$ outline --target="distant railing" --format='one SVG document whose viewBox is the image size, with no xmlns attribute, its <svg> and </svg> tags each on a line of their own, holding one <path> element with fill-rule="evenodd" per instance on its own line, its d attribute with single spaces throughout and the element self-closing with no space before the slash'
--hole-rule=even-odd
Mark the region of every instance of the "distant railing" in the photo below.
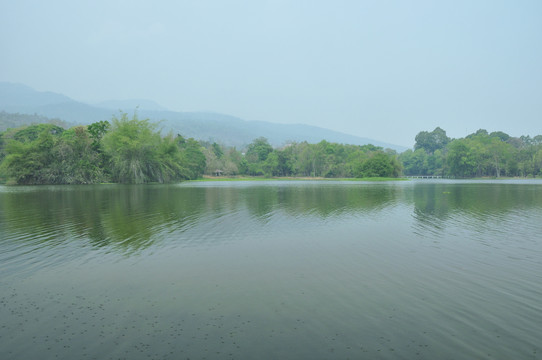
<svg viewBox="0 0 542 360">
<path fill-rule="evenodd" d="M 405 176 L 406 178 L 415 179 L 437 179 L 448 178 L 452 178 L 450 177 L 446 177 L 434 175 L 413 175 L 409 176 Z"/>
</svg>

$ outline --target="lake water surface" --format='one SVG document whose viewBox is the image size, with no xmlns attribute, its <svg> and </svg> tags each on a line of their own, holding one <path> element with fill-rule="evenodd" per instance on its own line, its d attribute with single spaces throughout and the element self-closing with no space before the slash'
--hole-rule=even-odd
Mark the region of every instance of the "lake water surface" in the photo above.
<svg viewBox="0 0 542 360">
<path fill-rule="evenodd" d="M 381 183 L 309 181 L 233 182 L 191 182 L 174 185 L 123 186 L 119 185 L 12 187 L 0 187 L 0 359 L 461 359 L 542 359 L 542 181 L 437 181 L 433 180 Z"/>
</svg>

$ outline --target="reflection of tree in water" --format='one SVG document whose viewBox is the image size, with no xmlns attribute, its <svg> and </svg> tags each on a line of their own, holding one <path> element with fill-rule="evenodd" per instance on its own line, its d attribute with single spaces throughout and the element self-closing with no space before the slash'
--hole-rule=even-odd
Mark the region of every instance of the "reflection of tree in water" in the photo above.
<svg viewBox="0 0 542 360">
<path fill-rule="evenodd" d="M 425 184 L 421 183 L 414 186 L 411 200 L 414 204 L 414 216 L 421 229 L 427 229 L 432 232 L 437 233 L 445 228 L 447 222 L 453 219 L 468 218 L 471 226 L 475 225 L 483 228 L 485 223 L 490 220 L 503 218 L 512 211 L 520 209 L 542 208 L 542 189 L 539 185 L 517 184 L 479 183 L 452 184 L 448 183 L 435 183 Z"/>
<path fill-rule="evenodd" d="M 273 186 L 224 186 L 120 185 L 60 186 L 17 188 L 13 191 L 0 193 L 4 219 L 2 223 L 12 240 L 30 245 L 43 244 L 49 246 L 72 244 L 102 248 L 108 251 L 114 249 L 126 254 L 141 251 L 162 239 L 164 231 L 180 233 L 191 226 L 234 214 L 245 208 L 251 220 L 266 222 L 278 208 L 293 216 L 310 214 L 326 218 L 348 212 L 374 212 L 389 205 L 397 196 L 397 189 L 393 186 L 339 184 L 335 185 L 296 184 Z M 222 223 L 226 232 L 229 225 Z"/>
<path fill-rule="evenodd" d="M 65 245 L 88 246 L 117 251 L 127 255 L 136 253 L 152 245 L 175 236 L 180 239 L 187 229 L 198 226 L 202 231 L 186 241 L 221 241 L 240 227 L 267 223 L 278 210 L 290 216 L 315 216 L 321 219 L 328 219 L 347 214 L 368 214 L 380 216 L 382 210 L 398 202 L 414 203 L 415 232 L 441 233 L 450 221 L 459 219 L 468 220 L 470 225 L 484 229 L 484 224 L 517 209 L 542 208 L 542 187 L 536 185 L 482 184 L 471 183 L 455 184 L 442 182 L 409 185 L 379 184 L 342 184 L 304 183 L 269 185 L 231 186 L 212 186 L 138 185 L 60 186 L 20 188 L 0 193 L 0 235 L 15 246 L 50 246 Z"/>
<path fill-rule="evenodd" d="M 413 190 L 414 212 L 414 217 L 417 220 L 421 230 L 426 229 L 438 233 L 444 229 L 446 219 L 447 219 L 450 207 L 449 201 L 452 197 L 449 187 L 438 184 L 424 184 L 420 186 L 415 186 Z"/>
<path fill-rule="evenodd" d="M 396 199 L 398 191 L 396 187 L 387 185 L 383 186 L 376 185 L 363 186 L 351 185 L 341 186 L 313 187 L 287 190 L 284 195 L 284 208 L 291 214 L 308 213 L 317 215 L 324 218 L 345 213 L 360 212 L 376 212 L 390 205 Z"/>
<path fill-rule="evenodd" d="M 189 191 L 200 191 L 203 198 L 205 211 L 212 216 L 214 214 L 219 215 L 223 213 L 229 213 L 237 211 L 238 204 L 240 201 L 240 192 L 238 189 L 229 187 L 206 187 L 202 188 L 198 187 L 194 187 Z"/>
<path fill-rule="evenodd" d="M 279 208 L 294 216 L 311 214 L 325 218 L 347 212 L 375 212 L 389 205 L 397 198 L 397 188 L 390 185 L 381 186 L 376 184 L 367 186 L 336 184 L 323 185 L 319 184 L 297 184 L 290 186 L 260 186 L 247 189 L 243 197 L 250 212 L 260 219 L 266 219 L 274 211 Z"/>
<path fill-rule="evenodd" d="M 281 192 L 278 187 L 270 186 L 258 186 L 256 187 L 249 187 L 243 191 L 243 200 L 247 207 L 250 213 L 253 217 L 262 221 L 266 221 L 273 212 L 278 206 L 280 202 Z"/>
<path fill-rule="evenodd" d="M 114 186 L 51 187 L 37 188 L 33 191 L 2 193 L 6 217 L 4 224 L 10 232 L 20 234 L 13 237 L 14 241 L 29 241 L 33 244 L 40 243 L 51 245 L 57 245 L 61 242 L 75 241 L 79 239 L 86 239 L 94 247 L 112 247 L 127 253 L 137 252 L 151 245 L 156 240 L 155 233 L 168 227 L 181 228 L 203 209 L 204 204 L 201 192 L 170 186 Z"/>
</svg>

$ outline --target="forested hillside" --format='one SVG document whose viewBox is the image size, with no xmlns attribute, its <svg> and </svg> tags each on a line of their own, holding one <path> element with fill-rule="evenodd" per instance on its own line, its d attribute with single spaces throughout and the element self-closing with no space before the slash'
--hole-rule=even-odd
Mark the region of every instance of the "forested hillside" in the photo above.
<svg viewBox="0 0 542 360">
<path fill-rule="evenodd" d="M 43 124 L 47 123 L 54 124 L 60 126 L 64 128 L 69 128 L 75 125 L 64 121 L 57 118 L 51 118 L 43 116 L 36 114 L 30 114 L 8 113 L 4 111 L 0 111 L 0 132 L 12 128 L 16 128 L 20 127 L 24 125 L 39 124 Z"/>
<path fill-rule="evenodd" d="M 260 136 L 265 135 L 271 145 L 275 147 L 282 146 L 292 141 L 316 143 L 324 139 L 333 142 L 362 145 L 371 144 L 400 151 L 405 151 L 406 147 L 335 131 L 319 127 L 302 124 L 282 124 L 274 122 L 256 121 L 250 121 L 229 115 L 212 112 L 191 111 L 185 112 L 170 111 L 152 101 L 143 99 L 118 101 L 107 101 L 92 105 L 76 101 L 67 96 L 58 93 L 37 91 L 25 85 L 0 82 L 0 111 L 6 111 L 4 118 L 12 123 L 8 126 L 13 128 L 31 124 L 26 121 L 13 126 L 15 118 L 25 120 L 18 117 L 7 119 L 8 113 L 27 114 L 69 122 L 69 126 L 62 126 L 66 128 L 78 125 L 87 125 L 99 121 L 107 121 L 115 114 L 119 114 L 119 110 L 130 113 L 137 109 L 138 114 L 143 118 L 147 118 L 154 123 L 158 123 L 162 134 L 170 132 L 205 141 L 218 142 L 227 146 L 245 147 L 254 139 Z M 3 128 L 0 120 L 0 132 L 8 128 Z M 280 115 L 276 120 L 281 121 Z"/>
</svg>

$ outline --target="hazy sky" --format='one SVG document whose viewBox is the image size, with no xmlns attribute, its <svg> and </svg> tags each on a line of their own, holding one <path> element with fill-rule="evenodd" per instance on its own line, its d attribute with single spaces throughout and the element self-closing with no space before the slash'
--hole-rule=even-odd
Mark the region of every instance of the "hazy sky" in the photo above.
<svg viewBox="0 0 542 360">
<path fill-rule="evenodd" d="M 0 81 L 20 82 L 38 90 L 59 92 L 83 102 L 136 98 L 153 100 L 172 110 L 185 111 L 203 110 L 229 114 L 248 120 L 309 124 L 411 147 L 418 131 L 443 127 L 451 137 L 462 137 L 481 128 L 504 131 L 513 136 L 542 134 L 542 1 L 455 0 L 407 1 L 321 1 L 195 0 L 191 1 L 37 0 L 0 0 Z"/>
</svg>

